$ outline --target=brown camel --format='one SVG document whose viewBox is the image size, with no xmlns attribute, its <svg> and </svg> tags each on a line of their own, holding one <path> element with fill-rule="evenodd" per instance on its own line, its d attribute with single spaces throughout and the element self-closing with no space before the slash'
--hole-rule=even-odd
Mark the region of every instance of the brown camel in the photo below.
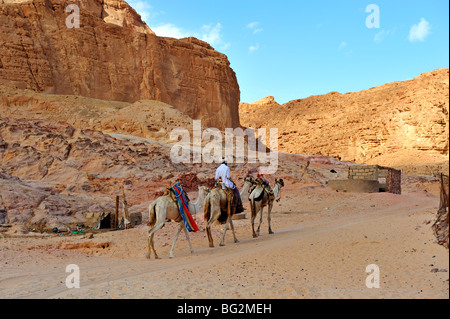
<svg viewBox="0 0 450 319">
<path fill-rule="evenodd" d="M 213 238 L 212 239 L 211 228 L 212 224 L 217 221 L 222 224 L 226 223 L 220 246 L 224 246 L 226 233 L 229 225 L 232 231 L 235 243 L 239 242 L 235 234 L 232 217 L 236 210 L 237 200 L 234 193 L 234 190 L 226 190 L 222 189 L 222 183 L 218 182 L 215 188 L 213 188 L 206 198 L 204 206 L 204 217 L 207 222 L 206 229 L 209 242 L 209 247 L 214 247 Z M 243 191 L 241 193 L 245 194 L 253 183 L 253 179 L 251 177 L 247 177 L 244 181 Z"/>
</svg>

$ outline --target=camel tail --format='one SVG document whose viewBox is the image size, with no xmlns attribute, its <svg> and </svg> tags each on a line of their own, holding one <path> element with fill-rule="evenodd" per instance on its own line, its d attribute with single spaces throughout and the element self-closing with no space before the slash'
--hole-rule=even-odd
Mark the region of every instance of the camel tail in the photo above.
<svg viewBox="0 0 450 319">
<path fill-rule="evenodd" d="M 155 225 L 156 221 L 156 201 L 151 204 L 150 203 L 149 210 L 149 220 L 147 224 L 148 226 L 153 227 Z"/>
</svg>

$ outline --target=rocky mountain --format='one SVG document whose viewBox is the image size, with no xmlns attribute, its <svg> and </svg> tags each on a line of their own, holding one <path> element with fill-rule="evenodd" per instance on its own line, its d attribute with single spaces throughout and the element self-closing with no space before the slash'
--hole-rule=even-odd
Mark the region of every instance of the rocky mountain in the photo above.
<svg viewBox="0 0 450 319">
<path fill-rule="evenodd" d="M 250 104 L 240 103 L 240 119 L 243 126 L 256 128 L 263 127 L 270 128 L 276 126 L 279 130 L 279 151 L 300 154 L 320 154 L 339 158 L 343 160 L 364 163 L 397 166 L 448 163 L 449 147 L 449 69 L 440 69 L 420 75 L 412 80 L 390 83 L 359 92 L 341 94 L 337 92 L 295 100 L 280 106 L 271 96 Z"/>
<path fill-rule="evenodd" d="M 159 101 L 149 100 L 143 100 L 133 103 L 101 100 L 73 95 L 59 95 L 40 93 L 29 90 L 14 89 L 0 86 L 0 111 L 1 117 L 20 119 L 31 119 L 64 122 L 78 129 L 89 129 L 103 132 L 130 135 L 167 143 L 176 143 L 170 140 L 170 134 L 174 128 L 184 128 L 192 131 L 193 119 L 170 105 Z"/>
<path fill-rule="evenodd" d="M 230 63 L 225 55 L 216 51 L 207 43 L 194 38 L 177 39 L 157 37 L 126 2 L 121 0 L 81 0 L 76 2 L 79 7 L 80 28 L 68 28 L 66 21 L 72 13 L 66 11 L 71 1 L 41 0 L 0 0 L 0 85 L 12 88 L 33 90 L 37 92 L 82 96 L 105 100 L 134 103 L 139 100 L 158 100 L 171 105 L 194 119 L 201 119 L 205 126 L 221 128 L 239 126 L 238 108 L 240 93 L 235 73 L 230 67 Z"/>
</svg>

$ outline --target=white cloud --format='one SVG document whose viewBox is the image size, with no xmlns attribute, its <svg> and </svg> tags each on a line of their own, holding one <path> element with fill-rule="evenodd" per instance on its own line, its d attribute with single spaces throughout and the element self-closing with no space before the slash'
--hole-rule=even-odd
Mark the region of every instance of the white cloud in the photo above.
<svg viewBox="0 0 450 319">
<path fill-rule="evenodd" d="M 411 42 L 424 41 L 425 39 L 430 33 L 431 26 L 428 21 L 427 21 L 423 18 L 422 17 L 419 23 L 412 26 L 410 30 L 409 37 L 409 41 Z"/>
<path fill-rule="evenodd" d="M 221 50 L 227 50 L 231 45 L 232 44 L 228 42 L 224 44 L 221 48 Z"/>
<path fill-rule="evenodd" d="M 198 30 L 187 30 L 177 26 L 177 25 L 170 23 L 161 24 L 157 26 L 152 26 L 150 20 L 164 11 L 154 12 L 152 6 L 145 1 L 141 0 L 127 0 L 128 4 L 134 8 L 141 16 L 143 20 L 148 23 L 151 29 L 157 35 L 163 37 L 170 37 L 179 39 L 189 37 L 195 37 L 209 43 L 211 45 L 217 47 L 222 50 L 228 49 L 232 44 L 223 40 L 222 27 L 221 23 L 204 25 Z"/>
<path fill-rule="evenodd" d="M 354 53 L 353 52 L 352 50 L 347 50 L 349 49 L 343 50 L 348 47 L 348 43 L 344 41 L 342 41 L 338 47 L 338 51 L 341 52 L 342 52 L 346 55 L 350 55 Z"/>
<path fill-rule="evenodd" d="M 231 43 L 227 42 L 224 41 L 222 31 L 222 27 L 221 23 L 217 23 L 216 25 L 211 24 L 209 25 L 203 25 L 201 29 L 201 33 L 200 38 L 211 45 L 217 47 L 222 50 L 224 50 L 228 49 L 231 45 Z"/>
<path fill-rule="evenodd" d="M 145 1 L 135 0 L 127 0 L 128 4 L 139 14 L 140 14 L 143 21 L 147 23 L 151 21 L 149 20 L 155 16 L 155 13 L 152 12 L 153 7 L 146 2 Z"/>
<path fill-rule="evenodd" d="M 381 42 L 387 37 L 394 34 L 394 31 L 392 30 L 382 30 L 376 34 L 374 38 L 374 40 L 376 43 L 380 43 Z"/>
<path fill-rule="evenodd" d="M 189 37 L 195 37 L 204 41 L 215 47 L 219 48 L 220 50 L 224 50 L 228 49 L 232 44 L 223 40 L 222 27 L 221 23 L 205 25 L 202 26 L 199 31 L 191 31 L 185 30 L 170 23 L 168 23 L 152 28 L 156 35 L 164 37 L 170 37 L 179 39 Z"/>
<path fill-rule="evenodd" d="M 259 22 L 255 21 L 250 23 L 249 23 L 245 26 L 250 30 L 251 30 L 253 34 L 256 34 L 262 32 L 263 30 L 262 28 L 258 28 L 258 27 L 260 24 Z M 253 53 L 259 50 L 259 45 L 258 43 L 254 45 L 252 45 L 250 46 L 248 50 L 249 50 L 249 53 Z"/>
<path fill-rule="evenodd" d="M 169 24 L 164 24 L 157 27 L 150 28 L 155 32 L 156 36 L 177 38 L 178 39 L 188 37 L 191 35 L 189 32 L 182 29 L 178 27 L 173 24 L 167 23 Z"/>
<path fill-rule="evenodd" d="M 259 22 L 258 22 L 254 21 L 256 22 L 252 22 L 248 24 L 247 23 L 247 28 L 252 29 L 256 28 L 259 24 Z"/>
<path fill-rule="evenodd" d="M 259 44 L 255 44 L 257 45 L 253 45 L 249 47 L 249 52 L 252 53 L 258 50 L 259 50 Z"/>
<path fill-rule="evenodd" d="M 200 39 L 212 45 L 216 45 L 221 43 L 222 41 L 222 37 L 221 33 L 222 25 L 218 22 L 214 27 L 212 24 L 208 25 L 203 25 L 201 29 L 202 34 Z"/>
<path fill-rule="evenodd" d="M 260 23 L 255 21 L 256 22 L 252 22 L 246 25 L 247 28 L 252 30 L 253 34 L 255 34 L 259 33 L 263 31 L 263 28 L 259 28 L 257 27 L 261 24 Z"/>
<path fill-rule="evenodd" d="M 338 48 L 338 51 L 340 51 L 345 48 L 348 44 L 344 41 L 342 42 L 341 43 Z"/>
</svg>

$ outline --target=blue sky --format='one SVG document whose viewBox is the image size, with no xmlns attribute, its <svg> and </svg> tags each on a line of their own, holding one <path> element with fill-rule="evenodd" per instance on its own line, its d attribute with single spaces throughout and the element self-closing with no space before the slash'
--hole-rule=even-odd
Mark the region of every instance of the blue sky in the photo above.
<svg viewBox="0 0 450 319">
<path fill-rule="evenodd" d="M 242 102 L 252 102 L 272 94 L 280 104 L 293 100 L 334 91 L 342 93 L 359 91 L 390 82 L 412 79 L 421 73 L 449 67 L 449 0 L 367 0 L 320 0 L 316 1 L 282 0 L 277 1 L 255 0 L 128 0 L 149 26 L 157 35 L 176 37 L 194 36 L 208 42 L 217 50 L 226 54 L 238 78 Z"/>
</svg>

